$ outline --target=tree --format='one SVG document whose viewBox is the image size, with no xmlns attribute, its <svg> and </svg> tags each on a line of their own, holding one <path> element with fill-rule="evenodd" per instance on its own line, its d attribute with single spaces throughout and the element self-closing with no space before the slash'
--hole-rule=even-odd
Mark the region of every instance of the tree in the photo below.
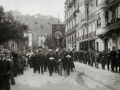
<svg viewBox="0 0 120 90">
<path fill-rule="evenodd" d="M 4 14 L 7 20 L 11 21 L 12 23 L 14 20 L 14 16 L 13 16 L 11 11 L 7 11 L 9 12 L 4 12 Z"/>
<path fill-rule="evenodd" d="M 0 7 L 0 23 L 2 21 L 4 14 L 4 9 L 1 5 Z"/>
<path fill-rule="evenodd" d="M 22 24 L 19 22 L 14 20 L 14 18 L 11 12 L 6 12 L 5 15 L 7 20 L 3 21 L 4 22 L 0 22 L 0 44 L 6 42 L 10 40 L 13 40 L 19 42 L 23 42 L 27 40 L 29 38 L 25 38 L 24 36 L 24 32 L 27 32 L 28 30 L 28 26 L 24 24 Z M 2 6 L 0 8 L 0 20 L 2 21 L 2 18 L 4 14 L 4 10 Z"/>
<path fill-rule="evenodd" d="M 6 42 L 10 40 L 13 40 L 18 42 L 27 40 L 28 39 L 24 37 L 24 32 L 28 30 L 27 27 L 27 25 L 21 25 L 19 22 L 15 21 L 13 22 L 0 22 L 0 43 L 2 43 Z"/>
<path fill-rule="evenodd" d="M 56 46 L 52 41 L 52 35 L 50 34 L 51 35 L 47 35 L 46 42 L 45 40 L 44 45 L 48 47 L 50 49 L 55 49 L 56 47 Z"/>
<path fill-rule="evenodd" d="M 47 37 L 44 43 L 44 45 L 48 47 L 49 49 L 52 48 L 52 44 L 51 35 L 47 35 Z"/>
</svg>

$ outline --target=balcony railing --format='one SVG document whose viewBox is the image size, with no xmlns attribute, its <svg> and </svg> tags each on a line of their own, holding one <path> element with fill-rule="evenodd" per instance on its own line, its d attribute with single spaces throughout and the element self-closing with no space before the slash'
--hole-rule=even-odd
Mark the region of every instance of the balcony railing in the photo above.
<svg viewBox="0 0 120 90">
<path fill-rule="evenodd" d="M 75 14 L 78 13 L 79 13 L 79 7 L 78 9 L 74 11 L 73 16 L 74 17 L 78 16 Z"/>
<path fill-rule="evenodd" d="M 84 39 L 87 39 L 88 38 L 88 34 L 86 34 L 85 36 L 84 34 Z"/>
<path fill-rule="evenodd" d="M 88 37 L 91 38 L 92 38 L 92 33 L 89 33 Z"/>
<path fill-rule="evenodd" d="M 109 32 L 111 30 L 118 29 L 120 26 L 120 19 L 119 18 L 117 19 L 111 20 L 111 22 L 107 24 L 107 27 L 109 28 Z"/>
<path fill-rule="evenodd" d="M 76 24 L 73 28 L 69 29 L 66 33 L 66 35 L 70 34 L 72 32 L 76 31 L 76 29 L 78 25 Z"/>
<path fill-rule="evenodd" d="M 66 23 L 70 22 L 71 20 L 74 16 L 72 14 L 70 17 L 66 19 Z"/>
<path fill-rule="evenodd" d="M 112 19 L 111 21 L 106 24 L 108 25 L 113 24 L 119 21 L 120 21 L 120 18 L 115 18 L 117 19 Z"/>
<path fill-rule="evenodd" d="M 95 30 L 92 34 L 93 37 L 96 36 L 96 32 Z"/>
<path fill-rule="evenodd" d="M 72 1 L 68 6 L 68 8 L 70 8 L 75 4 L 76 0 L 72 0 Z"/>
<path fill-rule="evenodd" d="M 84 36 L 81 36 L 81 40 L 85 39 L 84 38 Z"/>
</svg>

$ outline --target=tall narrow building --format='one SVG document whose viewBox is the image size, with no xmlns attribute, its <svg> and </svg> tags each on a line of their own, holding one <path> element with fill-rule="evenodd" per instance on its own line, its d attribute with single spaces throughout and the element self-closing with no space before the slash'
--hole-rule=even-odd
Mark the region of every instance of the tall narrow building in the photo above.
<svg viewBox="0 0 120 90">
<path fill-rule="evenodd" d="M 75 48 L 76 50 L 76 29 L 77 25 L 76 20 L 76 15 L 78 8 L 79 5 L 78 4 L 77 0 L 66 0 L 65 5 L 65 19 L 66 23 L 65 21 L 66 25 L 66 32 L 65 30 L 66 36 L 66 48 L 70 48 L 71 49 Z"/>
</svg>

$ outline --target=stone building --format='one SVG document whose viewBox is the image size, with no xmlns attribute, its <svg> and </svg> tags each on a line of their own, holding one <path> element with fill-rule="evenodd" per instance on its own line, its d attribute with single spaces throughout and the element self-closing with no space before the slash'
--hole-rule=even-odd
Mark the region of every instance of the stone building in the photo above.
<svg viewBox="0 0 120 90">
<path fill-rule="evenodd" d="M 88 50 L 88 49 L 101 51 L 110 49 L 114 46 L 117 48 L 115 49 L 120 49 L 120 32 L 119 28 L 120 20 L 120 0 L 66 0 L 65 5 L 65 11 L 66 29 L 66 47 L 68 47 L 75 48 L 76 50 L 80 49 L 84 50 Z M 72 12 L 71 13 L 72 8 L 74 8 Z"/>
<path fill-rule="evenodd" d="M 76 29 L 77 25 L 76 20 L 76 14 L 78 11 L 78 5 L 77 0 L 66 0 L 65 5 L 65 19 L 66 23 L 65 21 L 66 25 L 66 32 L 65 30 L 66 34 L 66 48 L 71 48 L 69 49 L 76 48 L 76 43 L 77 45 L 76 40 Z"/>
</svg>

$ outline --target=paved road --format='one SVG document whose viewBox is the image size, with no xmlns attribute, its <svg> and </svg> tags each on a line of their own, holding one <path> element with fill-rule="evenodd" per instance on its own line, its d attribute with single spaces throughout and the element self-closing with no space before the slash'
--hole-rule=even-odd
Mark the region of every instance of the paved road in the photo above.
<svg viewBox="0 0 120 90">
<path fill-rule="evenodd" d="M 74 73 L 73 71 L 69 77 L 66 73 L 67 72 L 64 72 L 64 76 L 58 76 L 58 74 L 52 74 L 54 75 L 50 77 L 48 73 L 49 72 L 44 73 L 44 75 L 40 74 L 34 74 L 32 69 L 27 69 L 29 70 L 25 71 L 24 75 L 21 75 L 16 78 L 15 77 L 16 83 L 16 85 L 12 86 L 11 85 L 11 90 L 102 90 L 100 89 L 105 90 L 111 90 L 107 88 L 94 81 L 87 77 L 86 77 L 82 74 L 75 70 L 74 69 Z"/>
</svg>

